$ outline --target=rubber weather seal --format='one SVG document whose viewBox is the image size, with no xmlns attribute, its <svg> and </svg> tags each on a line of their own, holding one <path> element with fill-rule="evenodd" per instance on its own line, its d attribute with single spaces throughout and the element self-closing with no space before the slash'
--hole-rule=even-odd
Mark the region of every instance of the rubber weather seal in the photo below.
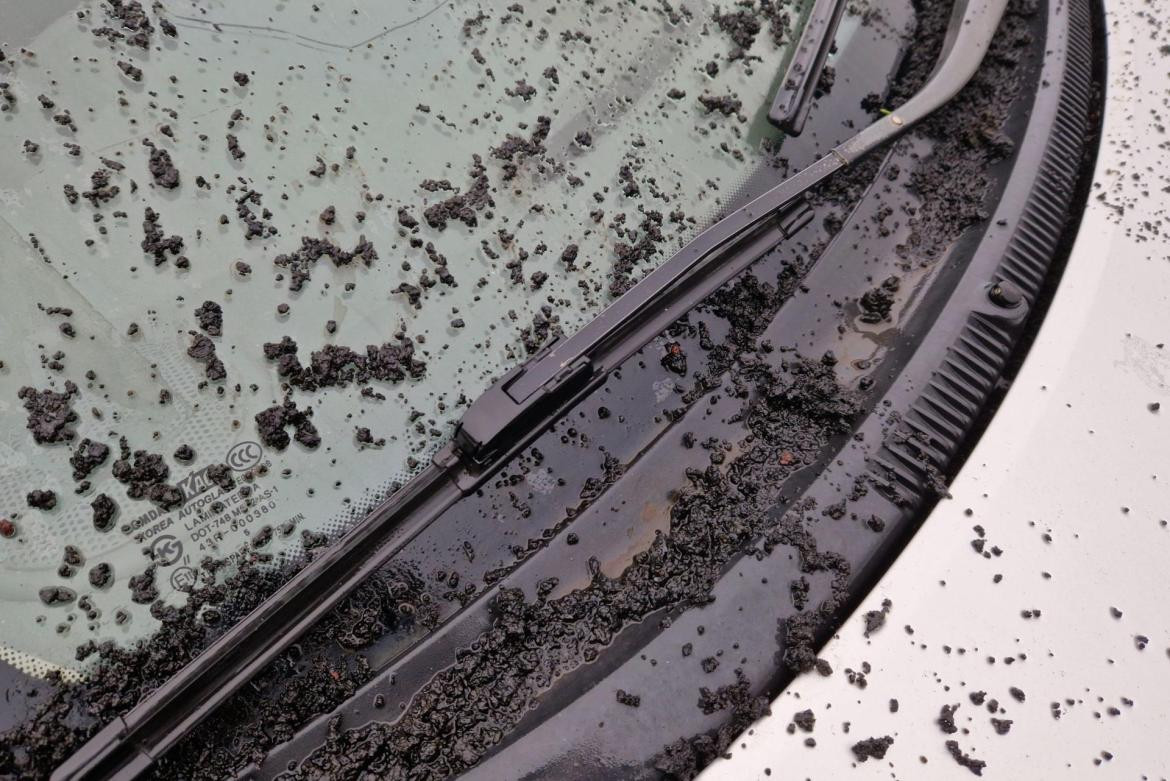
<svg viewBox="0 0 1170 781">
<path fill-rule="evenodd" d="M 308 630 L 432 521 L 462 497 L 472 493 L 537 436 L 599 386 L 616 366 L 770 249 L 796 233 L 813 218 L 804 196 L 817 184 L 893 140 L 949 102 L 967 84 L 983 60 L 1008 0 L 957 0 L 937 64 L 926 84 L 900 108 L 870 125 L 809 166 L 710 226 L 576 333 L 554 343 L 501 378 L 471 404 L 457 428 L 453 440 L 435 455 L 430 465 L 292 577 L 268 599 L 211 644 L 188 665 L 126 713 L 105 726 L 53 773 L 53 781 L 143 778 L 162 755 Z"/>
<path fill-rule="evenodd" d="M 792 135 L 798 135 L 802 132 L 811 104 L 811 99 L 833 45 L 836 33 L 846 5 L 845 0 L 815 0 L 783 79 L 775 94 L 768 116 L 769 121 L 778 128 Z"/>
</svg>

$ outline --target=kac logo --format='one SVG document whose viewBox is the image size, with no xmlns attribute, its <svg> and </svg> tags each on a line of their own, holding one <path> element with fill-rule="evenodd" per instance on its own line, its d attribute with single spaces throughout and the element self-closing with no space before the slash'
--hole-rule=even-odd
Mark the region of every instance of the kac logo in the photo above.
<svg viewBox="0 0 1170 781">
<path fill-rule="evenodd" d="M 245 471 L 259 464 L 263 454 L 262 447 L 255 441 L 244 441 L 233 446 L 228 452 L 225 458 L 226 464 L 235 471 Z"/>
</svg>

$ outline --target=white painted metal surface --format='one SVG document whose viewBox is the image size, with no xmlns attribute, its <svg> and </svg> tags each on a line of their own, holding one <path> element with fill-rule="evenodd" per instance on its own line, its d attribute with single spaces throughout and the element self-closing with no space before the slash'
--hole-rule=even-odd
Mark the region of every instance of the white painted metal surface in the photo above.
<svg viewBox="0 0 1170 781">
<path fill-rule="evenodd" d="M 972 771 L 954 761 L 944 742 L 956 739 L 962 752 L 985 762 L 984 778 L 1165 778 L 1170 772 L 1170 422 L 1170 132 L 1170 37 L 1170 6 L 1151 0 L 1107 0 L 1109 61 L 1105 129 L 1089 208 L 1054 303 L 1021 372 L 982 440 L 951 487 L 952 499 L 941 503 L 897 562 L 822 654 L 836 670 L 831 677 L 803 676 L 773 703 L 772 713 L 732 747 L 732 757 L 708 768 L 706 781 L 753 778 L 790 779 L 969 779 Z M 884 759 L 858 763 L 849 747 L 860 739 L 886 735 L 895 738 Z M 863 614 L 888 598 L 893 604 L 886 626 L 866 639 Z M 812 733 L 786 731 L 794 712 L 812 708 L 817 720 Z M 937 721 L 942 706 L 958 703 L 955 734 L 944 734 Z M 1003 711 L 992 714 L 968 697 L 980 690 Z M 991 716 L 1013 721 L 1006 735 L 997 734 Z M 869 665 L 863 689 L 844 670 L 860 670 Z M 972 547 L 983 528 L 985 558 Z M 1011 695 L 1011 686 L 1024 692 L 1023 703 Z"/>
</svg>

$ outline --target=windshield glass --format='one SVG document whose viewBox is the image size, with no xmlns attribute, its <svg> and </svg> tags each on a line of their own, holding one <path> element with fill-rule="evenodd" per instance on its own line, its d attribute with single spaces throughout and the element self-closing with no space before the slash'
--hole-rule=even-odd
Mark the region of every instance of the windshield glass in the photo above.
<svg viewBox="0 0 1170 781">
<path fill-rule="evenodd" d="M 32 674 L 78 667 L 73 648 L 87 640 L 128 642 L 157 628 L 150 603 L 181 600 L 203 560 L 247 549 L 273 555 L 321 544 L 408 479 L 445 439 L 467 403 L 495 378 L 560 333 L 571 333 L 720 214 L 754 172 L 784 168 L 766 111 L 807 8 L 796 0 L 717 6 L 708 2 L 295 2 L 0 2 L 6 40 L 0 44 L 0 204 L 0 325 L 0 658 Z"/>
</svg>

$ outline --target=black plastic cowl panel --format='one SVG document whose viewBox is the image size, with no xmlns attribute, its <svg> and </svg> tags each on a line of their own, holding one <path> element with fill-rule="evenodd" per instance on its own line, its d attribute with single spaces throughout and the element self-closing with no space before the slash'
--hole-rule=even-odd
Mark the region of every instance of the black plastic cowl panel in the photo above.
<svg viewBox="0 0 1170 781">
<path fill-rule="evenodd" d="M 1068 233 L 1070 215 L 1077 211 L 1078 183 L 1083 179 L 1087 144 L 1093 136 L 1093 53 L 1092 26 L 1088 0 L 1070 0 L 1062 23 L 1049 31 L 1063 39 L 1051 44 L 1052 57 L 1064 59 L 1054 100 L 1041 93 L 1028 138 L 1020 149 L 1017 167 L 1034 166 L 1035 174 L 1022 200 L 1006 194 L 995 217 L 1011 221 L 1011 232 L 994 272 L 987 278 L 988 299 L 969 312 L 966 321 L 918 398 L 910 404 L 904 416 L 904 429 L 888 437 L 872 461 L 873 474 L 905 505 L 915 505 L 937 491 L 939 476 L 955 470 L 954 458 L 971 445 L 970 436 L 1001 381 L 1023 329 L 1028 311 L 1050 280 L 1050 269 Z M 1009 308 L 996 304 L 990 291 L 1001 282 L 1022 294 L 1023 303 Z M 1000 254 L 999 240 L 985 242 L 977 252 L 985 257 Z M 1058 64 L 1050 61 L 1047 66 L 1055 70 Z M 1046 99 L 1056 106 L 1041 106 Z M 986 264 L 973 262 L 972 269 Z"/>
</svg>

